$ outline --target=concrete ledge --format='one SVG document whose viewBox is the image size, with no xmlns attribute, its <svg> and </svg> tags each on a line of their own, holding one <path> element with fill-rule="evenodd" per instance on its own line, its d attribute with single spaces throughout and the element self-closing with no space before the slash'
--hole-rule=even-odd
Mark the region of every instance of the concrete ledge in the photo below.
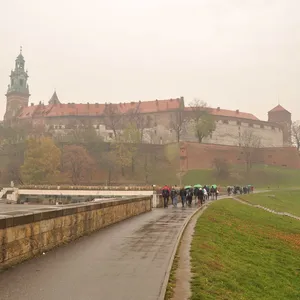
<svg viewBox="0 0 300 300">
<path fill-rule="evenodd" d="M 0 269 L 11 266 L 33 257 L 38 254 L 49 250 L 60 245 L 76 239 L 107 226 L 140 214 L 151 211 L 152 207 L 152 196 L 137 197 L 139 198 L 117 200 L 101 203 L 93 203 L 83 204 L 44 211 L 39 211 L 29 212 L 25 214 L 21 212 L 6 216 L 4 215 L 0 216 Z"/>
</svg>

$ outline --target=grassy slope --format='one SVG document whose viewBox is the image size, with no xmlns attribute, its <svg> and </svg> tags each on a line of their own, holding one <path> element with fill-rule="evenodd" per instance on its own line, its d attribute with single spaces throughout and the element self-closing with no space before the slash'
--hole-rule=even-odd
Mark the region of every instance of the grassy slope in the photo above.
<svg viewBox="0 0 300 300">
<path fill-rule="evenodd" d="M 289 169 L 281 167 L 258 165 L 253 166 L 250 173 L 246 175 L 245 169 L 241 166 L 232 166 L 230 171 L 231 175 L 228 179 L 218 179 L 214 176 L 214 172 L 212 169 L 208 170 L 192 170 L 187 172 L 183 178 L 184 184 L 194 184 L 198 183 L 207 184 L 205 183 L 211 184 L 214 182 L 218 182 L 218 184 L 224 185 L 247 184 L 252 184 L 258 187 L 287 187 L 295 187 L 300 185 L 300 170 Z"/>
<path fill-rule="evenodd" d="M 192 300 L 207 299 L 215 300 L 264 299 L 269 300 L 300 299 L 300 222 L 289 218 L 277 216 L 267 212 L 241 204 L 229 199 L 225 199 L 212 204 L 198 220 L 191 250 L 193 271 L 194 275 L 192 282 Z"/>
<path fill-rule="evenodd" d="M 295 215 L 300 216 L 300 190 L 293 190 L 289 191 L 288 190 L 284 191 L 273 191 L 266 193 L 252 194 L 248 195 L 244 195 L 238 196 L 242 199 L 254 204 L 258 204 L 274 210 L 280 212 L 287 212 Z"/>
</svg>

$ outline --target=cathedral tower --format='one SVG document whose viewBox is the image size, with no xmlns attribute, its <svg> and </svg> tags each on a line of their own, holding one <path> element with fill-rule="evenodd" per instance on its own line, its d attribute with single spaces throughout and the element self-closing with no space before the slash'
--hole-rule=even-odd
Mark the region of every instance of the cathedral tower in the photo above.
<svg viewBox="0 0 300 300">
<path fill-rule="evenodd" d="M 8 85 L 8 89 L 6 95 L 7 100 L 6 103 L 6 111 L 4 117 L 4 121 L 10 121 L 16 117 L 22 109 L 28 105 L 30 95 L 29 92 L 29 87 L 27 83 L 28 77 L 27 71 L 25 71 L 25 62 L 24 58 L 22 54 L 22 47 L 18 56 L 15 61 L 15 67 L 13 71 L 11 71 L 10 80 L 10 84 Z"/>
</svg>

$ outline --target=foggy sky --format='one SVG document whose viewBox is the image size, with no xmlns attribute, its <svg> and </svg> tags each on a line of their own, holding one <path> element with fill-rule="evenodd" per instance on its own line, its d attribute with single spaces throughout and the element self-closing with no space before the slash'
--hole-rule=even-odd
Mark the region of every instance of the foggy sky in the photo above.
<svg viewBox="0 0 300 300">
<path fill-rule="evenodd" d="M 5 95 L 9 81 L 9 75 L 21 45 L 30 77 L 28 82 L 31 94 L 30 102 L 48 101 L 55 89 L 62 102 L 89 103 L 119 102 L 162 99 L 184 96 L 187 104 L 195 98 L 203 99 L 211 106 L 252 112 L 262 119 L 267 119 L 267 111 L 276 106 L 278 102 L 293 113 L 293 119 L 300 119 L 299 103 L 300 95 L 300 0 L 114 0 L 50 0 L 10 0 L 1 2 L 0 19 L 0 93 L 2 97 L 0 104 L 0 119 L 5 111 Z"/>
</svg>

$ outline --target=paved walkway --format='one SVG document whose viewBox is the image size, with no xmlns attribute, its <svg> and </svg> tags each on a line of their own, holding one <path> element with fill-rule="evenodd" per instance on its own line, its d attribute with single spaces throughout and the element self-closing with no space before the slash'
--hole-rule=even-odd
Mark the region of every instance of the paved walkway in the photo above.
<svg viewBox="0 0 300 300">
<path fill-rule="evenodd" d="M 101 299 L 110 300 L 157 300 L 159 296 L 168 266 L 179 232 L 186 219 L 194 212 L 195 208 L 186 209 L 169 207 L 168 209 L 157 209 L 147 213 L 108 227 L 90 236 L 82 238 L 68 245 L 56 249 L 43 256 L 33 259 L 0 274 L 0 300 L 51 300 L 55 299 L 72 300 L 97 300 Z"/>
</svg>

